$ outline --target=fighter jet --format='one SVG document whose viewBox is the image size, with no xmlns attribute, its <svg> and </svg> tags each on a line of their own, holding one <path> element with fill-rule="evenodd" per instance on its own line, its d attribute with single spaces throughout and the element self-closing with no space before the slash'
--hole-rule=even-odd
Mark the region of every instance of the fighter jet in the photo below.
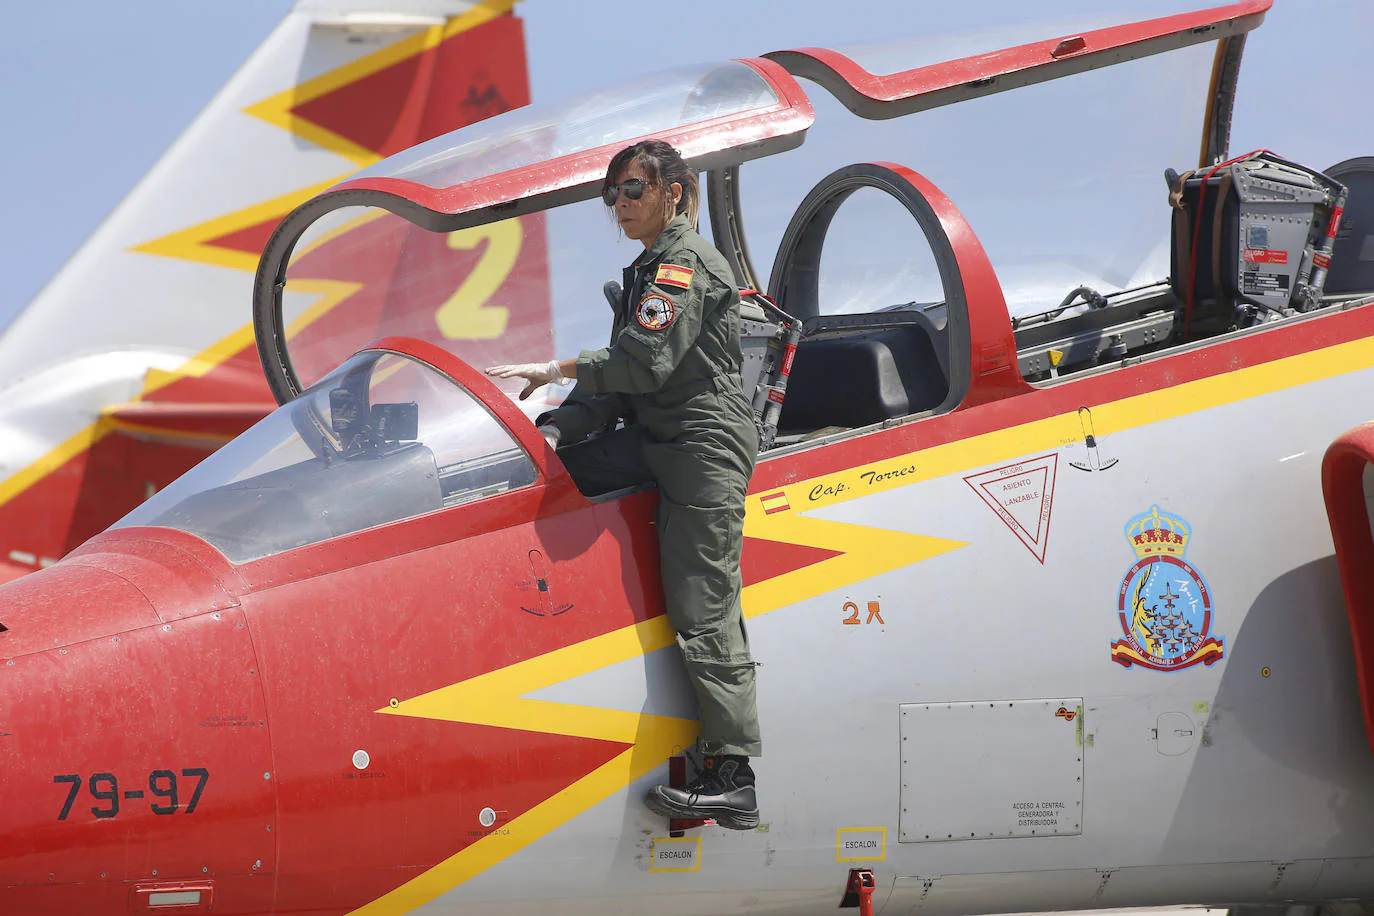
<svg viewBox="0 0 1374 916">
<path fill-rule="evenodd" d="M 256 345 L 277 410 L 59 563 L 0 588 L 0 907 L 8 912 L 459 913 L 988 913 L 1175 904 L 1321 906 L 1374 899 L 1374 767 L 1369 628 L 1368 404 L 1374 380 L 1371 162 L 1307 163 L 1298 151 L 1230 150 L 1229 127 L 1246 36 L 1262 24 L 1271 0 L 1250 0 L 1166 17 L 981 41 L 791 49 L 653 74 L 585 97 L 513 111 L 397 153 L 299 204 L 274 228 L 258 263 L 253 299 Z M 667 139 L 705 174 L 708 231 L 743 286 L 746 375 L 763 446 L 747 500 L 744 607 L 760 672 L 762 823 L 753 832 L 659 819 L 641 803 L 648 785 L 690 776 L 696 714 L 661 602 L 652 489 L 584 495 L 516 401 L 445 339 L 449 319 L 492 329 L 549 306 L 561 344 L 604 336 L 610 317 L 594 293 L 628 259 L 596 196 L 610 156 L 645 135 Z M 774 253 L 747 236 L 754 203 L 791 212 Z M 803 187 L 780 185 L 807 168 L 819 173 Z M 452 251 L 473 251 L 476 268 L 455 267 Z M 546 270 L 519 266 L 530 247 Z M 767 276 L 750 252 L 773 253 Z"/>
</svg>

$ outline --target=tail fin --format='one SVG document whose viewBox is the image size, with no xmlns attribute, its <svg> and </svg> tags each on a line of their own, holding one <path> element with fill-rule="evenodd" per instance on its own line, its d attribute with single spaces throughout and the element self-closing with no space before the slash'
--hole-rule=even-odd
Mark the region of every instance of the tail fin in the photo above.
<svg viewBox="0 0 1374 916">
<path fill-rule="evenodd" d="M 294 206 L 357 169 L 406 147 L 530 101 L 522 24 L 509 0 L 302 0 L 79 251 L 0 338 L 0 561 L 7 571 L 45 566 L 126 513 L 273 407 L 257 360 L 249 321 L 252 281 L 259 254 L 277 221 Z"/>
</svg>

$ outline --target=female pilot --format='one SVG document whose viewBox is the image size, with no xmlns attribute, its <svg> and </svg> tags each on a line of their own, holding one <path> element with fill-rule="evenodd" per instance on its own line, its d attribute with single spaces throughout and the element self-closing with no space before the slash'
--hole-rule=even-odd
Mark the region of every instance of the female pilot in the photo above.
<svg viewBox="0 0 1374 916">
<path fill-rule="evenodd" d="M 756 705 L 755 670 L 742 617 L 740 568 L 744 499 L 759 445 L 752 411 L 741 381 L 739 298 L 732 272 L 722 255 L 694 230 L 700 201 L 696 174 L 667 142 L 651 140 L 633 144 L 611 159 L 601 193 L 625 235 L 642 243 L 645 249 L 624 272 L 623 292 L 607 349 L 583 351 L 576 359 L 490 368 L 491 376 L 527 379 L 522 399 L 545 383 L 572 377 L 578 384 L 562 405 L 536 419 L 551 445 L 573 445 L 559 453 L 580 489 L 591 495 L 653 480 L 660 494 L 657 522 L 666 608 L 699 702 L 703 769 L 686 787 L 653 786 L 645 802 L 660 815 L 687 819 L 712 818 L 728 829 L 752 829 L 760 822 L 749 758 L 762 752 Z M 589 440 L 588 433 L 613 426 L 621 418 L 625 426 Z"/>
</svg>

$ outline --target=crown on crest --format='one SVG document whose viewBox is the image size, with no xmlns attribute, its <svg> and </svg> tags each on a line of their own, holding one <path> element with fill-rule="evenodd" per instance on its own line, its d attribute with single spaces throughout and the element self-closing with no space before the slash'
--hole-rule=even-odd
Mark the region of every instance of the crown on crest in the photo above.
<svg viewBox="0 0 1374 916">
<path fill-rule="evenodd" d="M 1137 555 L 1142 558 L 1160 555 L 1183 557 L 1191 533 L 1189 527 L 1181 518 L 1160 510 L 1158 506 L 1152 506 L 1151 510 L 1132 518 L 1126 529 L 1126 535 Z"/>
</svg>

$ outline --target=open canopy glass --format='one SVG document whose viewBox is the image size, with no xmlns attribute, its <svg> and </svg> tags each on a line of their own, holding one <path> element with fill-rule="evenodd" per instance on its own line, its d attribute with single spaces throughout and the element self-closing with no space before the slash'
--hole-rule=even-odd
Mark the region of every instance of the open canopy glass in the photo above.
<svg viewBox="0 0 1374 916">
<path fill-rule="evenodd" d="M 665 139 L 707 176 L 702 227 L 729 259 L 762 288 L 769 277 L 749 264 L 744 228 L 766 267 L 808 189 L 839 166 L 874 160 L 898 162 L 925 175 L 948 196 L 983 242 L 1013 314 L 1045 310 L 1080 284 L 1110 292 L 1165 277 L 1170 219 L 1162 177 L 1166 168 L 1187 169 L 1225 154 L 1231 103 L 1244 35 L 1259 23 L 1272 0 L 1246 0 L 1206 10 L 1133 22 L 1056 22 L 1017 27 L 1015 35 L 888 41 L 879 46 L 783 51 L 759 58 L 681 68 L 564 102 L 522 109 L 460 130 L 386 159 L 303 204 L 282 222 L 263 253 L 255 289 L 255 321 L 262 364 L 280 401 L 295 396 L 375 338 L 400 334 L 440 345 L 473 366 L 543 360 L 602 345 L 610 323 L 600 291 L 641 249 L 620 239 L 596 196 L 606 165 L 624 145 L 649 136 Z M 875 265 L 869 240 L 906 238 L 889 211 L 858 197 L 826 241 L 824 267 L 829 311 L 882 308 L 934 297 L 921 250 L 888 266 Z M 819 82 L 814 110 L 796 75 Z M 999 39 L 1021 42 L 998 50 Z"/>
</svg>

